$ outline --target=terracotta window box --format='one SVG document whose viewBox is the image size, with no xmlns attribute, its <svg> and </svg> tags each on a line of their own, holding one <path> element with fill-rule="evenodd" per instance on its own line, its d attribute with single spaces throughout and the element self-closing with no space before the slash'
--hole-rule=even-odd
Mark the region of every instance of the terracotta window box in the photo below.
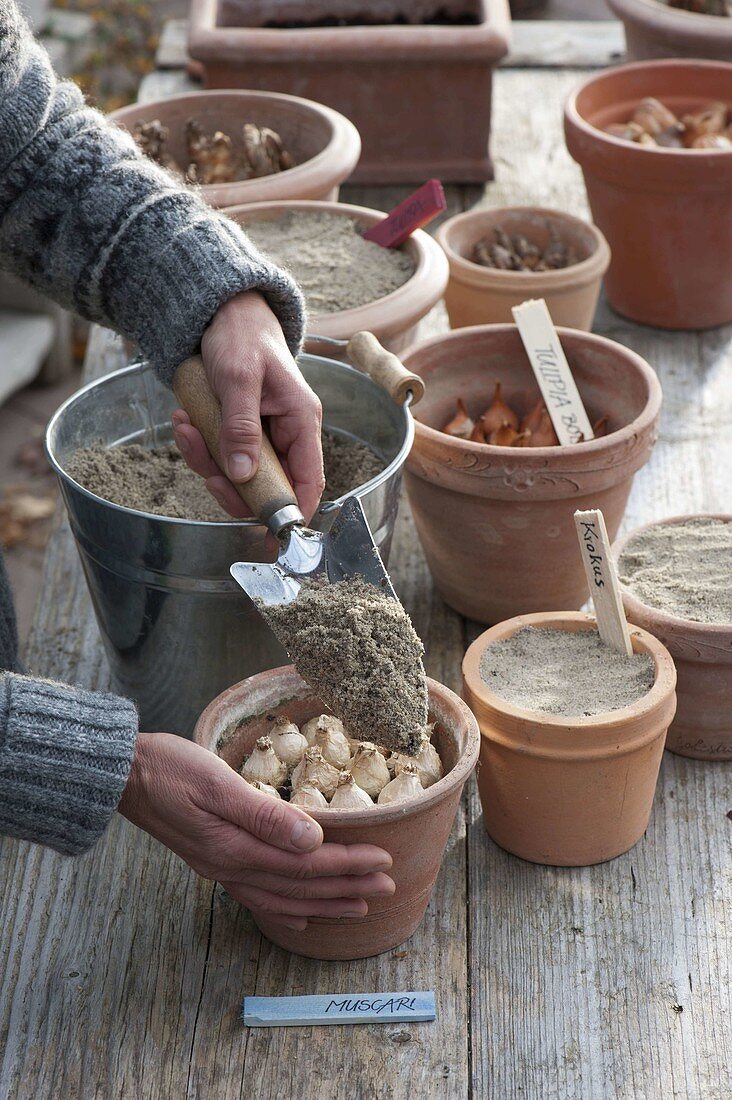
<svg viewBox="0 0 732 1100">
<path fill-rule="evenodd" d="M 356 125 L 362 137 L 363 153 L 353 179 L 365 183 L 414 182 L 433 176 L 452 182 L 480 182 L 494 176 L 489 152 L 492 70 L 508 50 L 510 19 L 507 0 L 385 0 L 367 5 L 354 0 L 327 3 L 281 0 L 192 0 L 189 54 L 201 66 L 205 87 L 262 89 L 289 93 L 319 101 L 342 112 Z M 312 26 L 332 16 L 370 21 L 358 26 Z M 457 22 L 392 22 L 405 16 L 411 20 L 454 18 Z M 308 27 L 291 25 L 307 21 Z"/>
</svg>

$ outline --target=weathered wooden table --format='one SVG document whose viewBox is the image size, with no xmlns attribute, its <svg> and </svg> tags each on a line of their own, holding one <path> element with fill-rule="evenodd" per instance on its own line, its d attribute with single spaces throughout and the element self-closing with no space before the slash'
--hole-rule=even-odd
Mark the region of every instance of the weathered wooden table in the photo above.
<svg viewBox="0 0 732 1100">
<path fill-rule="evenodd" d="M 469 785 L 424 924 L 408 944 L 378 958 L 342 964 L 313 962 L 287 955 L 261 938 L 248 915 L 159 845 L 118 818 L 95 850 L 76 861 L 12 840 L 0 844 L 0 1097 L 21 1100 L 232 1098 L 493 1098 L 497 1100 L 654 1100 L 661 1097 L 726 1100 L 732 1095 L 732 890 L 730 765 L 692 762 L 666 753 L 649 832 L 630 853 L 603 866 L 557 870 L 525 863 L 498 849 L 484 833 L 475 783 Z M 657 369 L 665 394 L 661 436 L 648 466 L 636 477 L 625 526 L 685 511 L 730 510 L 732 333 L 663 333 L 629 324 L 601 307 L 596 329 L 633 347 Z M 494 143 L 498 175 L 482 202 L 539 202 L 579 212 L 586 210 L 581 177 L 563 149 L 560 104 L 581 72 L 503 70 L 498 75 Z M 104 689 L 108 674 L 71 537 L 62 524 L 51 542 L 28 659 L 34 672 Z M 238 1018 L 243 995 L 435 989 L 439 1013 L 433 1024 L 246 1031 Z M 427 647 L 428 674 L 459 691 L 461 656 L 478 630 L 447 609 L 435 594 L 404 503 L 391 559 L 395 583 Z M 119 345 L 97 330 L 87 368 L 93 376 L 120 364 Z M 349 190 L 347 198 L 386 208 L 404 192 Z M 451 211 L 479 200 L 476 189 L 449 189 Z M 447 324 L 439 311 L 429 320 L 433 330 Z"/>
</svg>

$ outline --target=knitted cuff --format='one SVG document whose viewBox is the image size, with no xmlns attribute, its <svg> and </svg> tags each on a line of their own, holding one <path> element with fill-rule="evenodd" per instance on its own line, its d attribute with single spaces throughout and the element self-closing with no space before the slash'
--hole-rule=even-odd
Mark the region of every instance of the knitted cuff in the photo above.
<svg viewBox="0 0 732 1100">
<path fill-rule="evenodd" d="M 103 833 L 117 807 L 130 772 L 138 726 L 136 710 L 132 702 L 110 694 L 95 693 L 53 682 L 9 674 L 0 678 L 0 833 L 46 845 L 66 854 L 76 855 L 90 848 Z"/>
<path fill-rule="evenodd" d="M 198 350 L 203 332 L 221 305 L 240 292 L 253 289 L 261 292 L 280 322 L 290 351 L 296 356 L 301 347 L 305 326 L 305 305 L 301 292 L 288 274 L 267 261 L 235 223 L 205 206 L 198 198 L 174 193 L 158 197 L 132 217 L 107 260 L 102 282 L 107 311 L 121 331 L 135 339 L 163 382 L 169 385 L 179 363 Z"/>
</svg>

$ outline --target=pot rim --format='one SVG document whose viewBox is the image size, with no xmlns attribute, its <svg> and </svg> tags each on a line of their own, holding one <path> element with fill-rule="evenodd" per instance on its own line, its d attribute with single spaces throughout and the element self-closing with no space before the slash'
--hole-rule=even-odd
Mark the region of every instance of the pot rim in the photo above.
<svg viewBox="0 0 732 1100">
<path fill-rule="evenodd" d="M 653 713 L 676 687 L 676 672 L 672 657 L 667 648 L 651 633 L 630 623 L 628 624 L 634 651 L 644 653 L 653 658 L 656 673 L 653 685 L 645 695 L 627 706 L 589 716 L 576 717 L 556 716 L 515 706 L 490 690 L 480 675 L 480 661 L 485 650 L 492 643 L 511 636 L 526 626 L 565 629 L 562 624 L 576 623 L 587 624 L 589 630 L 596 624 L 595 616 L 586 612 L 561 611 L 557 612 L 541 612 L 515 616 L 485 630 L 470 646 L 463 657 L 462 667 L 464 682 L 469 692 L 490 710 L 538 727 L 543 727 L 554 734 L 572 736 L 575 730 L 593 729 L 600 733 L 611 733 L 630 722 L 637 723 Z"/>
<path fill-rule="evenodd" d="M 194 520 L 148 512 L 118 504 L 94 493 L 75 480 L 55 456 L 52 440 L 57 422 L 64 416 L 67 409 L 90 391 L 112 379 L 134 372 L 140 372 L 151 368 L 147 360 L 137 361 L 85 384 L 77 390 L 58 407 L 49 421 L 44 436 L 44 449 L 47 460 L 58 478 L 72 486 L 75 492 L 79 492 L 95 502 L 125 514 L 142 517 L 160 523 L 213 529 L 239 527 L 262 527 L 257 518 L 235 519 L 216 521 Z M 405 464 L 414 440 L 414 420 L 409 401 L 398 407 L 402 409 L 405 423 L 405 436 L 400 450 L 382 471 L 350 493 L 341 496 L 334 501 L 323 501 L 318 508 L 318 513 L 324 514 L 333 510 L 333 505 L 340 505 L 351 495 L 359 497 L 383 484 Z M 340 368 L 363 377 L 363 373 L 346 363 L 321 356 L 304 353 L 310 359 L 336 364 Z"/>
<path fill-rule="evenodd" d="M 639 612 L 644 618 L 657 622 L 659 631 L 699 635 L 703 635 L 707 641 L 724 640 L 728 635 L 732 640 L 732 623 L 706 623 L 673 615 L 644 602 L 621 582 L 622 599 L 630 617 Z M 704 518 L 720 519 L 732 524 L 732 513 L 692 513 L 676 515 L 659 520 L 650 521 L 635 528 L 616 539 L 612 548 L 616 563 L 632 538 L 654 527 L 671 525 Z"/>
<path fill-rule="evenodd" d="M 570 455 L 592 456 L 621 441 L 619 436 L 638 435 L 648 429 L 659 415 L 662 401 L 662 390 L 657 376 L 650 366 L 633 350 L 603 336 L 561 326 L 555 326 L 559 337 L 569 335 L 591 345 L 610 348 L 635 367 L 648 384 L 648 398 L 642 410 L 635 419 L 604 436 L 574 444 L 542 447 L 520 448 L 481 443 L 457 438 L 431 427 L 415 417 L 415 441 L 423 438 L 432 445 L 467 457 L 491 454 L 499 458 L 511 459 L 513 466 L 532 468 L 539 463 L 543 466 L 552 458 L 565 460 Z M 449 348 L 450 342 L 468 338 L 476 333 L 484 333 L 489 336 L 507 331 L 518 332 L 515 324 L 497 324 L 466 326 L 433 336 L 412 345 L 402 354 L 402 363 L 419 375 L 419 369 L 409 361 L 411 357 L 428 348 L 443 343 Z"/>
<path fill-rule="evenodd" d="M 294 185 L 300 181 L 319 174 L 326 161 L 338 158 L 327 175 L 347 175 L 357 163 L 361 147 L 360 134 L 352 122 L 345 116 L 333 108 L 310 99 L 281 92 L 252 89 L 206 89 L 125 106 L 109 113 L 107 118 L 130 133 L 129 122 L 136 112 L 157 108 L 164 110 L 172 104 L 190 105 L 192 110 L 196 103 L 223 99 L 244 102 L 254 100 L 285 103 L 294 107 L 297 112 L 321 117 L 329 126 L 327 143 L 319 153 L 277 175 L 277 179 L 283 178 Z M 235 180 L 230 182 L 198 185 L 195 190 L 207 199 L 219 194 L 225 197 L 233 187 L 241 195 L 262 185 L 262 176 L 246 180 Z"/>
<path fill-rule="evenodd" d="M 420 798 L 404 803 L 393 803 L 362 810 L 306 810 L 323 828 L 348 825 L 363 826 L 396 822 L 412 814 L 427 811 L 451 791 L 464 784 L 477 764 L 481 740 L 477 719 L 464 700 L 449 688 L 427 677 L 428 691 L 430 702 L 435 698 L 456 706 L 464 721 L 466 729 L 466 747 L 453 766 L 439 781 L 424 790 Z M 292 664 L 256 674 L 233 685 L 214 698 L 202 712 L 196 724 L 193 736 L 195 743 L 217 754 L 216 745 L 222 733 L 221 722 L 217 722 L 217 712 L 223 709 L 226 703 L 229 710 L 236 705 L 237 700 L 252 691 L 257 681 L 280 678 L 286 698 L 316 696 L 314 690 L 301 678 Z M 203 730 L 211 724 L 211 732 Z"/>
<path fill-rule="evenodd" d="M 436 241 L 421 229 L 416 229 L 404 244 L 416 263 L 415 271 L 400 287 L 384 296 L 361 306 L 328 314 L 313 314 L 308 317 L 309 338 L 315 340 L 320 336 L 348 338 L 356 332 L 364 329 L 378 333 L 390 333 L 409 328 L 442 298 L 449 279 L 449 266 L 447 258 Z M 324 200 L 272 200 L 226 207 L 224 213 L 246 229 L 246 216 L 271 211 L 283 214 L 290 211 L 321 212 L 336 216 L 349 217 L 369 227 L 378 223 L 387 217 L 386 213 L 358 205 Z"/>
<path fill-rule="evenodd" d="M 507 291 L 526 292 L 528 296 L 536 295 L 542 286 L 548 293 L 586 284 L 602 277 L 609 265 L 611 257 L 610 248 L 603 234 L 593 223 L 556 209 L 530 205 L 517 205 L 491 208 L 477 208 L 452 216 L 440 225 L 435 236 L 448 257 L 452 277 L 458 272 L 460 281 L 471 285 Z M 516 212 L 532 213 L 562 223 L 575 225 L 589 232 L 595 243 L 593 251 L 583 260 L 566 268 L 542 272 L 526 271 L 506 271 L 484 267 L 470 260 L 455 248 L 451 241 L 452 231 L 458 226 L 480 222 L 488 215 L 507 215 Z M 472 243 L 479 240 L 477 235 Z"/>
<path fill-rule="evenodd" d="M 729 18 L 692 12 L 681 9 L 672 8 L 656 0 L 607 0 L 609 7 L 622 18 L 640 23 L 653 30 L 680 35 L 691 30 L 694 38 L 706 38 L 721 35 L 732 38 L 732 28 L 728 27 Z"/>
<path fill-rule="evenodd" d="M 629 142 L 609 134 L 585 119 L 577 105 L 579 97 L 589 88 L 608 81 L 621 80 L 625 75 L 645 71 L 657 71 L 678 69 L 693 70 L 705 69 L 725 72 L 730 70 L 730 65 L 725 62 L 701 59 L 668 58 L 627 63 L 603 70 L 589 77 L 570 93 L 564 107 L 565 125 L 572 127 L 586 139 L 602 148 L 622 150 L 625 157 L 646 158 L 639 163 L 650 164 L 649 157 L 655 158 L 660 165 L 665 160 L 667 164 L 682 165 L 698 165 L 702 168 L 718 165 L 726 158 L 732 161 L 732 149 L 679 149 L 657 146 L 650 146 Z"/>
</svg>

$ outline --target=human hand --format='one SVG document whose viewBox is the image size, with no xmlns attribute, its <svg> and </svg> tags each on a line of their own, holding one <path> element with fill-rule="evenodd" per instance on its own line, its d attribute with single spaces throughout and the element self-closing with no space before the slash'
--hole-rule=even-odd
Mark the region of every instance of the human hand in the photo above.
<svg viewBox="0 0 732 1100">
<path fill-rule="evenodd" d="M 201 344 L 201 353 L 208 380 L 222 407 L 221 447 L 226 477 L 215 463 L 202 437 L 183 410 L 176 410 L 172 417 L 176 443 L 189 467 L 206 479 L 207 488 L 226 511 L 237 519 L 252 515 L 231 482 L 247 482 L 255 472 L 259 458 L 262 427 L 261 417 L 268 418 L 268 433 L 292 483 L 300 507 L 307 521 L 313 516 L 323 492 L 324 482 L 320 434 L 322 418 L 321 404 L 300 373 L 288 348 L 280 324 L 260 293 L 251 291 L 239 294 L 221 306 L 204 333 Z"/>
<path fill-rule="evenodd" d="M 364 916 L 368 911 L 367 898 L 393 895 L 396 885 L 386 873 L 393 863 L 387 852 L 373 845 L 324 843 L 321 826 L 301 809 L 258 792 L 216 755 L 178 736 L 165 733 L 139 733 L 132 768 L 119 807 L 120 813 L 179 855 L 203 878 L 219 881 L 228 894 L 254 912 L 297 930 L 304 930 L 309 916 L 344 917 Z"/>
</svg>

